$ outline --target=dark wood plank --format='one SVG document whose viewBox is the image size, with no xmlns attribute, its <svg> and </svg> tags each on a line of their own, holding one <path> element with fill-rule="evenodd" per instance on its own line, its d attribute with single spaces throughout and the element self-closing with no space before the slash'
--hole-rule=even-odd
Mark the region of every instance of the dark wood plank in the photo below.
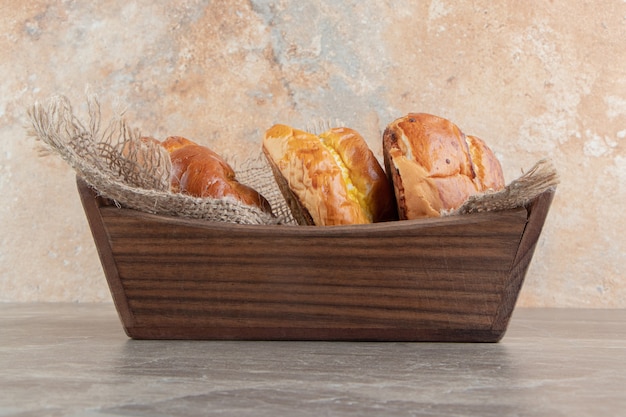
<svg viewBox="0 0 626 417">
<path fill-rule="evenodd" d="M 434 219 L 352 226 L 320 227 L 234 225 L 152 215 L 108 205 L 102 200 L 89 200 L 90 189 L 79 182 L 81 194 L 108 281 L 125 329 L 132 338 L 233 339 L 384 340 L 496 341 L 501 337 L 523 279 L 524 263 L 532 257 L 532 248 L 538 237 L 536 222 L 545 212 L 535 208 Z M 510 282 L 513 270 L 515 283 Z"/>
<path fill-rule="evenodd" d="M 97 196 L 85 181 L 77 177 L 77 182 L 79 195 L 95 244 L 103 270 L 107 279 L 107 283 L 112 296 L 113 301 L 125 331 L 130 337 L 129 328 L 134 327 L 134 320 L 133 315 L 129 307 L 124 288 L 121 283 L 105 226 L 102 219 L 100 208 L 109 204 L 101 197 Z"/>
<path fill-rule="evenodd" d="M 505 332 L 516 303 L 543 227 L 550 207 L 554 197 L 555 191 L 551 190 L 543 193 L 528 206 L 528 221 L 522 238 L 520 242 L 514 262 L 512 266 L 510 275 L 503 293 L 503 300 L 494 320 L 493 329 L 503 335 Z"/>
</svg>

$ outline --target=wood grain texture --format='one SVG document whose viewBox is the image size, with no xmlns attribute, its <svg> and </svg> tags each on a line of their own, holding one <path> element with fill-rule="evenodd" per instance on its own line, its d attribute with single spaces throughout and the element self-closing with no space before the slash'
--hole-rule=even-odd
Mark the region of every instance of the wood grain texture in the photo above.
<svg viewBox="0 0 626 417">
<path fill-rule="evenodd" d="M 98 195 L 82 180 L 77 178 L 79 196 L 86 215 L 103 270 L 105 274 L 110 292 L 117 311 L 124 326 L 124 330 L 129 337 L 131 335 L 128 330 L 134 324 L 133 314 L 129 307 L 124 289 L 119 278 L 115 260 L 113 256 L 104 223 L 101 216 L 100 207 L 108 205 L 107 201 Z"/>
<path fill-rule="evenodd" d="M 543 222 L 532 218 L 545 216 L 547 210 L 524 209 L 432 219 L 349 226 L 319 227 L 234 225 L 152 215 L 107 204 L 79 180 L 78 186 L 120 318 L 128 335 L 134 338 L 168 339 L 359 340 L 449 341 L 495 342 L 503 336 Z"/>
<path fill-rule="evenodd" d="M 493 324 L 493 329 L 504 334 L 523 284 L 527 271 L 531 261 L 551 204 L 554 197 L 554 191 L 552 190 L 539 195 L 528 207 L 528 223 L 526 227 L 522 238 L 503 293 L 503 299 L 500 305 Z"/>
</svg>

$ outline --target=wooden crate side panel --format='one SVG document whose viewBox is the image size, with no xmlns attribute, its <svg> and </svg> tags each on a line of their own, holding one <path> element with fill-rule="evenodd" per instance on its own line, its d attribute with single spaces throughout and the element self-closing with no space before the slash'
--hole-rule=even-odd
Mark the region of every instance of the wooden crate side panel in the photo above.
<svg viewBox="0 0 626 417">
<path fill-rule="evenodd" d="M 255 329 L 263 327 L 325 331 L 320 329 L 336 329 L 337 333 L 350 329 L 420 329 L 435 333 L 441 329 L 490 329 L 526 221 L 520 216 L 484 216 L 483 221 L 453 226 L 447 224 L 416 230 L 398 228 L 372 236 L 360 233 L 341 235 L 280 233 L 278 229 L 251 234 L 249 229 L 196 228 L 186 225 L 146 221 L 133 215 L 126 217 L 116 208 L 102 208 L 120 278 L 138 327 L 183 326 L 191 322 L 200 329 L 229 328 Z M 243 331 L 242 337 L 250 337 L 250 332 Z"/>
</svg>

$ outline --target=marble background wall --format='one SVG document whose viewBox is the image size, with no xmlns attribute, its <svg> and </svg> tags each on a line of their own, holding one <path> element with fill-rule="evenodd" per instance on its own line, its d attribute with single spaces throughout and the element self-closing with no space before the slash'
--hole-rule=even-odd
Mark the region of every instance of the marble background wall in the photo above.
<svg viewBox="0 0 626 417">
<path fill-rule="evenodd" d="M 264 130 L 277 121 L 305 129 L 318 121 L 340 121 L 362 133 L 379 157 L 382 130 L 388 122 L 411 111 L 429 112 L 451 119 L 466 132 L 486 139 L 502 161 L 508 183 L 540 158 L 551 157 L 563 178 L 518 303 L 525 306 L 626 307 L 625 241 L 626 163 L 626 0 L 574 1 L 407 0 L 363 1 L 228 0 L 130 1 L 0 0 L 0 226 L 0 301 L 110 301 L 110 296 L 75 188 L 74 173 L 56 156 L 39 157 L 38 146 L 26 133 L 26 109 L 35 102 L 60 93 L 68 96 L 80 111 L 87 93 L 97 93 L 106 110 L 125 108 L 128 120 L 143 132 L 161 138 L 174 134 L 186 136 L 227 154 L 239 154 L 258 149 Z"/>
</svg>

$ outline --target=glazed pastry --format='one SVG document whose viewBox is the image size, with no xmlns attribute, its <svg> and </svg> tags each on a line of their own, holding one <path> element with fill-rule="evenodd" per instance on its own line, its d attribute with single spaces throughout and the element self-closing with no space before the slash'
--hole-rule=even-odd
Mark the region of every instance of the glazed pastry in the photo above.
<svg viewBox="0 0 626 417">
<path fill-rule="evenodd" d="M 352 129 L 341 127 L 331 129 L 321 134 L 317 135 L 280 124 L 268 128 L 263 141 L 263 150 L 274 172 L 275 177 L 298 223 L 305 225 L 331 225 L 362 224 L 392 220 L 397 218 L 392 189 L 380 164 L 361 135 Z"/>
<path fill-rule="evenodd" d="M 262 195 L 252 188 L 237 181 L 233 168 L 221 157 L 210 149 L 185 138 L 177 136 L 172 136 L 160 143 L 169 153 L 172 165 L 171 178 L 171 191 L 186 194 L 196 197 L 209 197 L 217 199 L 230 198 L 244 204 L 257 207 L 267 213 L 272 213 L 270 204 Z M 143 140 L 155 140 L 150 137 Z"/>
<path fill-rule="evenodd" d="M 444 212 L 456 209 L 471 195 L 491 190 L 496 191 L 504 187 L 504 178 L 500 163 L 490 148 L 480 139 L 474 136 L 467 136 L 453 123 L 441 117 L 423 113 L 411 113 L 406 116 L 398 119 L 388 125 L 383 134 L 383 149 L 385 168 L 393 186 L 400 219 L 410 219 L 439 216 Z"/>
</svg>

